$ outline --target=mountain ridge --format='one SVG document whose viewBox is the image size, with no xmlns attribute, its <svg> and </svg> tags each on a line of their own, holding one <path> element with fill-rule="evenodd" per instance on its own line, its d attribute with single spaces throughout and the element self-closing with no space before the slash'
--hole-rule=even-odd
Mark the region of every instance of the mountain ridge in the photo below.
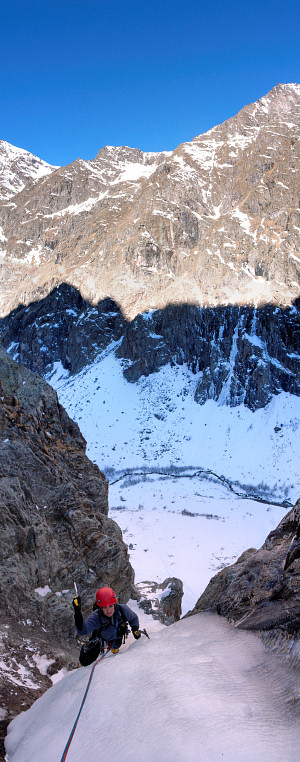
<svg viewBox="0 0 300 762">
<path fill-rule="evenodd" d="M 0 217 L 2 250 L 0 254 L 1 314 L 6 315 L 21 302 L 26 303 L 44 296 L 63 281 L 79 289 L 83 298 L 95 303 L 108 296 L 119 304 L 126 319 L 133 319 L 138 313 L 163 307 L 170 303 L 192 303 L 203 307 L 224 304 L 267 304 L 289 305 L 299 294 L 299 235 L 300 227 L 298 166 L 300 141 L 300 85 L 293 84 L 277 86 L 257 102 L 246 106 L 231 119 L 169 152 L 152 153 L 126 147 L 104 147 L 90 162 L 79 159 L 67 166 L 57 169 L 35 183 L 26 186 L 9 201 L 3 203 Z"/>
<path fill-rule="evenodd" d="M 210 398 L 233 407 L 243 403 L 252 410 L 265 406 L 273 395 L 284 391 L 300 396 L 300 322 L 299 299 L 291 307 L 281 308 L 271 305 L 256 309 L 248 306 L 242 307 L 231 305 L 203 309 L 194 305 L 169 305 L 163 309 L 139 315 L 133 321 L 127 321 L 118 306 L 109 298 L 94 306 L 83 299 L 77 290 L 66 284 L 62 284 L 43 299 L 27 306 L 20 306 L 6 318 L 0 320 L 0 344 L 19 362 L 43 376 L 49 375 L 55 363 L 61 362 L 64 369 L 75 375 L 83 368 L 93 363 L 103 353 L 113 351 L 122 363 L 124 377 L 133 384 L 142 376 L 148 376 L 167 364 L 185 365 L 192 370 L 196 380 L 195 400 L 202 405 Z"/>
<path fill-rule="evenodd" d="M 6 141 L 0 140 L 0 200 L 7 201 L 23 190 L 28 183 L 34 182 L 58 168 L 49 164 L 35 155 L 24 149 L 16 147 Z"/>
</svg>

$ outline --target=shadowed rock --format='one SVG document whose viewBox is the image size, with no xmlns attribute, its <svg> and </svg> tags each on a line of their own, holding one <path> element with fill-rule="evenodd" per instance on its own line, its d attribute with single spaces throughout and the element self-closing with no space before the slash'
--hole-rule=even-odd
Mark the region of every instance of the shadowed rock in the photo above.
<svg viewBox="0 0 300 762">
<path fill-rule="evenodd" d="M 128 324 L 117 305 L 110 298 L 93 305 L 83 299 L 76 289 L 63 283 L 45 298 L 26 307 L 20 306 L 4 319 L 0 319 L 0 342 L 16 360 L 42 375 L 50 374 L 54 363 L 60 362 L 68 372 L 77 373 L 99 356 L 114 350 L 123 363 L 124 376 L 130 382 L 136 382 L 142 375 L 148 376 L 167 364 L 188 366 L 197 379 L 194 398 L 201 405 L 210 398 L 231 406 L 244 404 L 252 410 L 263 407 L 271 400 L 272 396 L 282 391 L 300 395 L 300 322 L 299 299 L 291 308 L 283 309 L 270 304 L 260 308 L 231 306 L 204 309 L 192 304 L 172 305 L 145 315 L 140 315 Z"/>
<path fill-rule="evenodd" d="M 180 619 L 181 615 L 181 611 L 183 591 L 183 585 L 180 579 L 174 577 L 165 579 L 163 583 L 151 582 L 147 581 L 139 583 L 135 586 L 132 596 L 137 599 L 139 607 L 143 609 L 147 614 L 151 614 L 154 619 L 158 619 L 166 625 L 172 624 Z"/>
<path fill-rule="evenodd" d="M 103 585 L 112 585 L 122 601 L 126 602 L 130 596 L 134 573 L 129 561 L 127 545 L 123 542 L 121 530 L 115 522 L 108 518 L 108 485 L 102 471 L 85 456 L 85 441 L 78 428 L 59 403 L 55 392 L 44 380 L 16 363 L 0 347 L 0 526 L 1 530 L 0 565 L 1 626 L 0 635 L 1 659 L 5 664 L 0 686 L 1 706 L 5 709 L 4 724 L 26 707 L 52 683 L 46 670 L 42 676 L 39 667 L 41 656 L 48 661 L 53 673 L 64 667 L 74 667 L 78 662 L 78 646 L 76 642 L 71 601 L 74 595 L 73 580 L 77 583 L 86 614 L 93 601 L 96 589 Z M 11 691 L 15 671 L 18 688 Z"/>
</svg>

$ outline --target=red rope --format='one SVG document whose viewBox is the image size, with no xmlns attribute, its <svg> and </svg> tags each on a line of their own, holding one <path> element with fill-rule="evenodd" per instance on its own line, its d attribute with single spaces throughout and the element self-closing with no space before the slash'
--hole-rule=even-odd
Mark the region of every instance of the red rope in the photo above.
<svg viewBox="0 0 300 762">
<path fill-rule="evenodd" d="M 60 762 L 65 762 L 72 740 L 74 736 L 80 715 L 84 705 L 93 676 L 94 670 L 97 665 L 107 654 L 111 650 L 111 646 L 95 663 L 92 668 L 90 675 L 84 695 L 82 700 L 81 705 L 76 718 L 69 737 L 62 756 Z"/>
</svg>

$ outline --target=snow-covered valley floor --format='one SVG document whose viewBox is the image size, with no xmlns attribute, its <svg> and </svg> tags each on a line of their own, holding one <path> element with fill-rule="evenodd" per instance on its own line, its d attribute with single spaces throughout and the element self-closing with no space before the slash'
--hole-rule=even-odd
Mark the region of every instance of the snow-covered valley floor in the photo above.
<svg viewBox="0 0 300 762">
<path fill-rule="evenodd" d="M 155 374 L 132 385 L 124 379 L 121 360 L 116 360 L 112 346 L 99 360 L 72 378 L 58 364 L 49 380 L 57 391 L 60 401 L 79 426 L 87 441 L 87 454 L 105 473 L 109 481 L 109 514 L 120 526 L 130 550 L 131 561 L 136 573 L 136 582 L 161 581 L 170 576 L 180 577 L 184 584 L 183 614 L 192 607 L 212 576 L 221 568 L 231 563 L 248 547 L 260 547 L 269 532 L 278 524 L 288 508 L 299 496 L 300 448 L 300 399 L 284 393 L 274 398 L 266 408 L 253 412 L 243 406 L 230 408 L 210 400 L 201 407 L 193 399 L 197 378 L 185 367 L 165 367 Z"/>
</svg>

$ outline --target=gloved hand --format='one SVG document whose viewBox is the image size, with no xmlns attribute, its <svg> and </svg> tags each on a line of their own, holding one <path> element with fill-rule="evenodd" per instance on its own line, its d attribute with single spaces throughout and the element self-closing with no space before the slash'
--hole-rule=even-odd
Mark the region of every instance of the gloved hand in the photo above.
<svg viewBox="0 0 300 762">
<path fill-rule="evenodd" d="M 74 608 L 75 613 L 79 611 L 81 611 L 81 598 L 80 596 L 76 596 L 73 600 L 72 604 Z"/>
<path fill-rule="evenodd" d="M 83 623 L 83 618 L 81 610 L 81 600 L 80 596 L 76 596 L 73 600 L 72 605 L 73 603 L 74 613 L 75 624 L 76 628 L 80 631 L 82 629 Z"/>
<path fill-rule="evenodd" d="M 141 637 L 141 633 L 139 629 L 135 628 L 137 629 L 132 629 L 132 633 L 135 639 L 139 639 Z"/>
</svg>

